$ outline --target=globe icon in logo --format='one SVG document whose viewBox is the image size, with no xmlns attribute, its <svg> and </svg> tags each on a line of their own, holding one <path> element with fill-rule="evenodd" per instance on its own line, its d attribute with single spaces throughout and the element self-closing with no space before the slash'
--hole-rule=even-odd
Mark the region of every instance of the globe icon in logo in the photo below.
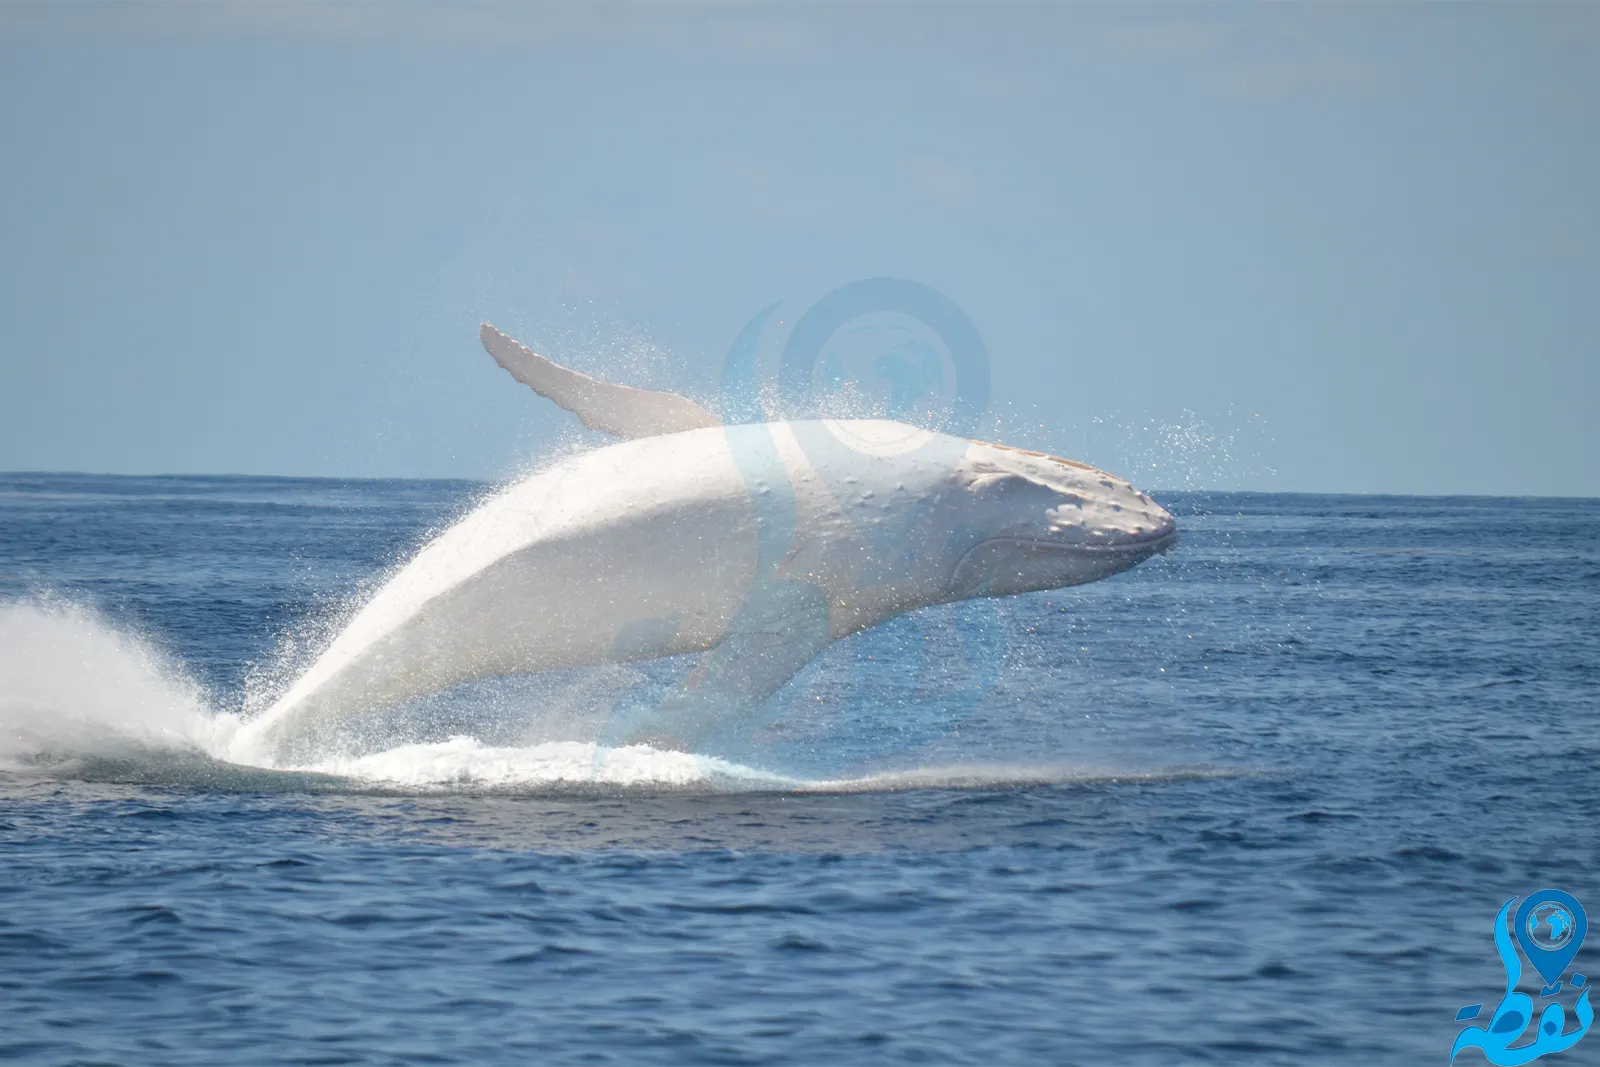
<svg viewBox="0 0 1600 1067">
<path fill-rule="evenodd" d="M 1529 941 L 1538 948 L 1548 952 L 1559 950 L 1571 940 L 1576 924 L 1572 913 L 1562 904 L 1554 902 L 1544 902 L 1535 907 L 1526 919 L 1526 931 Z"/>
</svg>

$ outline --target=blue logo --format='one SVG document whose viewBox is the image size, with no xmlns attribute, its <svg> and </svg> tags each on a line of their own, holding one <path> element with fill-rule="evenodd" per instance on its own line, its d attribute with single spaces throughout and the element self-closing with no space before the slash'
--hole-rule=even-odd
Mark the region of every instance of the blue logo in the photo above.
<svg viewBox="0 0 1600 1067">
<path fill-rule="evenodd" d="M 797 528 L 801 491 L 784 460 L 771 424 L 781 422 L 826 492 L 842 499 L 851 487 L 828 480 L 851 452 L 917 454 L 924 463 L 957 465 L 989 407 L 990 370 L 986 348 L 975 326 L 954 302 L 930 287 L 905 279 L 881 277 L 855 281 L 831 291 L 797 316 L 786 300 L 765 307 L 739 332 L 724 360 L 719 396 L 728 444 L 756 515 L 758 556 L 755 580 L 722 645 L 705 654 L 685 685 L 664 693 L 643 684 L 618 698 L 606 740 L 614 744 L 639 734 L 640 722 L 661 721 L 668 736 L 690 728 L 720 756 L 744 761 L 773 743 L 755 738 L 785 712 L 806 709 L 792 732 L 812 774 L 830 774 L 871 764 L 946 736 L 970 710 L 970 702 L 937 699 L 955 672 L 969 691 L 986 692 L 1004 661 L 1004 622 L 991 602 L 974 603 L 944 622 L 955 633 L 931 632 L 941 623 L 915 617 L 896 620 L 861 635 L 850 644 L 865 670 L 845 672 L 842 687 L 816 706 L 793 691 L 769 694 L 759 678 L 791 677 L 831 642 L 829 600 L 822 588 L 783 568 Z M 860 576 L 864 587 L 889 586 L 916 562 L 903 534 L 919 516 L 913 512 L 894 522 L 865 523 L 844 515 L 872 563 Z M 891 419 L 904 425 L 900 439 L 857 439 L 846 420 L 853 418 Z M 836 752 L 808 743 L 831 728 L 845 728 L 853 742 Z M 894 720 L 872 729 L 848 729 L 886 713 Z M 964 663 L 964 672 L 947 658 L 953 650 Z M 674 620 L 661 620 L 664 633 L 676 628 Z M 934 663 L 930 647 L 945 655 Z"/>
<path fill-rule="evenodd" d="M 1488 1026 L 1469 1026 L 1460 1033 L 1451 1051 L 1451 1061 L 1464 1049 L 1478 1048 L 1495 1067 L 1514 1067 L 1572 1047 L 1588 1032 L 1594 1017 L 1587 977 L 1579 973 L 1572 974 L 1571 987 L 1582 991 L 1573 1007 L 1579 1026 L 1568 1032 L 1564 1032 L 1566 1013 L 1561 1003 L 1549 1003 L 1540 1014 L 1532 1041 L 1513 1047 L 1522 1038 L 1532 1017 L 1533 997 L 1516 991 L 1522 971 L 1517 944 L 1545 981 L 1539 999 L 1556 996 L 1563 988 L 1562 978 L 1582 943 L 1587 927 L 1585 912 L 1574 897 L 1562 891 L 1549 889 L 1527 896 L 1508 925 L 1514 898 L 1501 907 L 1494 922 L 1494 941 L 1507 975 L 1507 991 L 1495 1009 Z M 1458 1022 L 1479 1017 L 1482 1004 L 1465 1006 L 1456 1016 Z"/>
</svg>

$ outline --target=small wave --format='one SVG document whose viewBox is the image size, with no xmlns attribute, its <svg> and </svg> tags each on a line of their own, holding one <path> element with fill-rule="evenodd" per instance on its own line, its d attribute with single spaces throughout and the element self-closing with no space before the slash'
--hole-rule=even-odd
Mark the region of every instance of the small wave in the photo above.
<svg viewBox="0 0 1600 1067">
<path fill-rule="evenodd" d="M 1242 772 L 1226 768 L 1180 767 L 1143 771 L 1063 765 L 982 764 L 956 764 L 947 766 L 888 771 L 860 777 L 815 781 L 802 784 L 798 791 L 823 793 L 891 792 L 924 789 L 961 790 L 980 790 L 1102 783 L 1161 783 L 1239 777 Z"/>
</svg>

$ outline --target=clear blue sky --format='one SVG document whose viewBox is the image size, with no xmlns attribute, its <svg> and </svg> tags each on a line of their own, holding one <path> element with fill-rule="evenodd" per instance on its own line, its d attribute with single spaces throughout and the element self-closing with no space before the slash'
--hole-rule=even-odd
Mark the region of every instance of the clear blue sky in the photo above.
<svg viewBox="0 0 1600 1067">
<path fill-rule="evenodd" d="M 588 368 L 706 391 L 739 327 L 776 298 L 806 302 L 850 280 L 887 274 L 924 281 L 961 305 L 985 338 L 994 368 L 994 409 L 1008 442 L 1066 451 L 1151 484 L 1382 492 L 1600 494 L 1600 5 L 1486 5 L 450 7 L 0 5 L 0 469 L 485 477 L 505 473 L 556 438 L 571 420 L 507 379 L 478 348 L 474 329 L 486 318 Z M 1177 468 L 1142 469 L 1175 447 Z"/>
</svg>

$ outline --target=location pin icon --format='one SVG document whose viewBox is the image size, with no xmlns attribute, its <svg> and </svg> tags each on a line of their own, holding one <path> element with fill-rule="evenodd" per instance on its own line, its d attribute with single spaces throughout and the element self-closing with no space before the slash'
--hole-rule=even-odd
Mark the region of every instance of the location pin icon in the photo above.
<svg viewBox="0 0 1600 1067">
<path fill-rule="evenodd" d="M 1547 889 L 1528 896 L 1519 907 L 1513 925 L 1513 931 L 1526 956 L 1549 985 L 1559 980 L 1578 951 L 1587 931 L 1587 920 L 1582 908 L 1570 894 L 1557 890 Z"/>
</svg>

